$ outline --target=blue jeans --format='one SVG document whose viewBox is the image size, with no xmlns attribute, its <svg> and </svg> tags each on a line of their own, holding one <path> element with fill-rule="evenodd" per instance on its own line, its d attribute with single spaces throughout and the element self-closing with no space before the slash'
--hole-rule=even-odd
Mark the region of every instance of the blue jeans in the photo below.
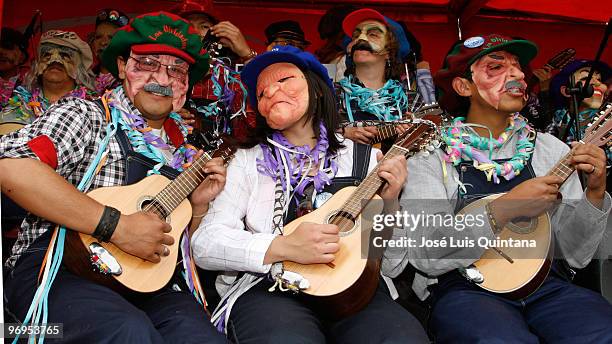
<svg viewBox="0 0 612 344">
<path fill-rule="evenodd" d="M 228 343 L 227 339 L 216 331 L 203 308 L 189 292 L 172 290 L 171 286 L 174 282 L 157 292 L 128 299 L 106 287 L 82 278 L 61 267 L 49 293 L 49 323 L 63 323 L 63 338 L 58 340 L 45 338 L 45 342 L 84 343 Z M 45 233 L 33 243 L 19 259 L 16 266 L 7 276 L 4 290 L 6 305 L 12 315 L 20 321 L 24 320 L 37 286 L 37 276 L 50 238 L 49 233 Z"/>
<path fill-rule="evenodd" d="M 382 281 L 372 300 L 364 309 L 344 319 L 332 323 L 324 321 L 318 311 L 313 309 L 298 296 L 289 293 L 269 292 L 268 287 L 272 284 L 267 281 L 262 281 L 238 298 L 232 309 L 228 326 L 228 336 L 234 343 L 243 344 L 251 343 L 314 344 L 318 343 L 357 344 L 384 343 L 388 344 L 429 343 L 426 333 L 416 318 L 391 299 Z"/>
<path fill-rule="evenodd" d="M 537 343 L 541 342 L 552 343 L 612 343 L 612 306 L 602 296 L 587 289 L 575 286 L 552 271 L 544 283 L 536 292 L 524 299 L 513 301 L 481 289 L 467 281 L 456 272 L 448 273 L 440 278 L 440 283 L 432 289 L 433 310 L 430 325 L 437 343 Z"/>
</svg>

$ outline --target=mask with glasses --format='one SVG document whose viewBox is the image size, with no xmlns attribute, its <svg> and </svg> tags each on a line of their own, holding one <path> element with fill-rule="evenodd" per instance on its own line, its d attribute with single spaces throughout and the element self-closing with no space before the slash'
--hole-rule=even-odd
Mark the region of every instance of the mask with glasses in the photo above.
<svg viewBox="0 0 612 344">
<path fill-rule="evenodd" d="M 137 57 L 130 55 L 130 58 L 136 62 L 136 67 L 141 70 L 151 72 L 157 72 L 162 66 L 166 67 L 166 71 L 169 77 L 171 77 L 181 82 L 185 82 L 187 78 L 188 74 L 188 68 L 185 68 L 178 65 L 170 65 L 164 64 L 157 60 L 153 59 L 149 57 Z"/>
</svg>

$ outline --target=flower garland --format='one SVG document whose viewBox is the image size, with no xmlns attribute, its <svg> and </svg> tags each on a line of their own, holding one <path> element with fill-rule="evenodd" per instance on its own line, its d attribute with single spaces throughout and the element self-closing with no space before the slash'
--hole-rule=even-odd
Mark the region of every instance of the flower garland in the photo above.
<svg viewBox="0 0 612 344">
<path fill-rule="evenodd" d="M 169 145 L 160 137 L 154 134 L 144 118 L 140 114 L 134 113 L 125 106 L 124 102 L 119 101 L 116 92 L 119 92 L 120 86 L 113 91 L 109 91 L 105 96 L 109 96 L 109 103 L 112 109 L 112 116 L 117 118 L 121 128 L 126 132 L 134 151 L 135 151 L 159 163 L 152 170 L 148 171 L 148 175 L 155 174 L 159 174 L 159 170 L 163 165 L 167 165 L 179 171 L 182 171 L 191 165 L 198 150 L 191 145 L 185 144 L 175 149 Z M 188 135 L 192 128 L 184 124 L 180 116 L 173 112 L 169 114 L 169 119 L 174 120 L 185 138 Z M 174 150 L 172 159 L 168 162 L 161 150 Z"/>
<path fill-rule="evenodd" d="M 42 94 L 42 88 L 36 88 L 31 92 L 22 86 L 18 86 L 14 89 L 13 96 L 8 101 L 7 105 L 3 110 L 3 112 L 9 111 L 14 113 L 15 119 L 22 122 L 29 123 L 33 122 L 35 118 L 41 116 L 48 108 L 51 105 L 49 100 Z M 74 97 L 82 99 L 92 99 L 95 95 L 95 93 L 84 86 L 81 86 L 74 89 L 59 99 Z"/>
<path fill-rule="evenodd" d="M 275 132 L 269 140 L 287 149 L 282 149 L 275 145 L 271 146 L 265 143 L 259 144 L 263 152 L 263 159 L 257 159 L 257 168 L 259 173 L 265 175 L 269 176 L 275 179 L 279 176 L 284 193 L 290 193 L 293 188 L 298 195 L 303 196 L 305 187 L 312 181 L 317 192 L 321 191 L 325 185 L 329 185 L 338 168 L 337 163 L 333 156 L 328 155 L 329 143 L 327 137 L 327 130 L 323 122 L 321 122 L 319 137 L 313 150 L 308 145 L 296 146 L 291 143 L 279 132 Z M 318 166 L 317 174 L 313 176 L 308 175 L 309 171 L 309 167 L 314 167 Z M 287 200 L 291 199 L 286 197 Z"/>
<path fill-rule="evenodd" d="M 6 106 L 13 94 L 15 88 L 19 79 L 19 75 L 10 78 L 6 80 L 0 78 L 0 110 Z"/>
<path fill-rule="evenodd" d="M 343 91 L 345 99 L 345 105 L 349 121 L 353 123 L 354 119 L 352 112 L 351 102 L 355 100 L 358 109 L 372 114 L 382 121 L 389 121 L 400 120 L 402 116 L 408 109 L 409 101 L 407 95 L 399 81 L 390 79 L 378 90 L 373 90 L 363 86 L 354 82 L 352 74 L 340 80 L 339 84 Z"/>
<path fill-rule="evenodd" d="M 464 156 L 472 160 L 475 168 L 484 172 L 489 183 L 492 179 L 495 184 L 500 184 L 500 176 L 504 177 L 506 180 L 510 180 L 520 173 L 528 162 L 533 152 L 534 148 L 533 138 L 535 137 L 535 131 L 530 127 L 525 119 L 517 113 L 510 118 L 510 124 L 497 139 L 482 137 L 476 134 L 462 130 L 462 128 L 469 126 L 461 122 L 465 119 L 460 116 L 453 121 L 453 125 L 442 131 L 442 137 L 447 146 L 444 160 L 456 166 L 462 161 Z M 496 162 L 491 159 L 493 150 L 502 147 L 515 130 L 518 134 L 518 140 L 515 155 L 509 160 L 501 164 Z M 488 151 L 488 157 L 484 152 Z"/>
</svg>

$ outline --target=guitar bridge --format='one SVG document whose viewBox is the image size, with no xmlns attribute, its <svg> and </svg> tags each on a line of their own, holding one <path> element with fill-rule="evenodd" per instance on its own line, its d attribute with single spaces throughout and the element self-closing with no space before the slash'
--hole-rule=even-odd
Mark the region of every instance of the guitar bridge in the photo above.
<svg viewBox="0 0 612 344">
<path fill-rule="evenodd" d="M 113 275 L 119 275 L 122 273 L 122 269 L 120 265 L 116 259 L 102 246 L 96 242 L 94 242 L 89 245 L 90 255 L 90 260 L 95 270 L 100 273 L 106 275 L 112 274 Z"/>
</svg>

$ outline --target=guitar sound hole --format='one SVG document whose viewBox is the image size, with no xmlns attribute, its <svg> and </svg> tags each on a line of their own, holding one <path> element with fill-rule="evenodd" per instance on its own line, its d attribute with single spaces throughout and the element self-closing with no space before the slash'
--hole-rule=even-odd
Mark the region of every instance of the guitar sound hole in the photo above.
<svg viewBox="0 0 612 344">
<path fill-rule="evenodd" d="M 330 216 L 328 223 L 337 225 L 341 233 L 350 231 L 354 228 L 355 224 L 355 218 L 349 213 L 344 211 L 340 211 Z"/>
<path fill-rule="evenodd" d="M 533 232 L 537 228 L 538 220 L 537 218 L 520 217 L 514 219 L 506 225 L 513 232 L 519 234 L 529 234 Z"/>
<path fill-rule="evenodd" d="M 165 219 L 167 223 L 168 221 L 169 223 L 169 215 L 163 206 L 158 202 L 154 199 L 149 198 L 144 200 L 143 200 L 140 205 L 139 210 L 153 213 L 157 215 L 162 219 Z"/>
</svg>

